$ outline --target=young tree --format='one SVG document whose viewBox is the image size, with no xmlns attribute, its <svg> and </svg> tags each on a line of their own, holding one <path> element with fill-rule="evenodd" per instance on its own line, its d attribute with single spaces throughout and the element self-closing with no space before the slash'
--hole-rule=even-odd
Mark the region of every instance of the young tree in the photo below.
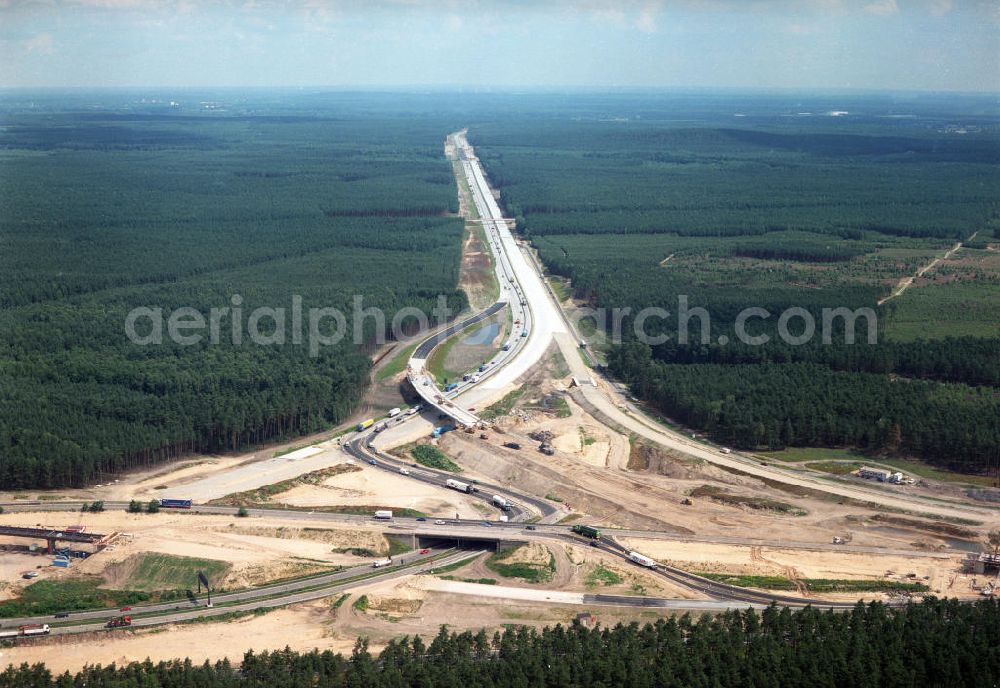
<svg viewBox="0 0 1000 688">
<path fill-rule="evenodd" d="M 159 512 L 160 508 L 160 502 L 156 499 L 151 499 L 147 505 L 146 509 L 147 513 L 154 514 Z"/>
</svg>

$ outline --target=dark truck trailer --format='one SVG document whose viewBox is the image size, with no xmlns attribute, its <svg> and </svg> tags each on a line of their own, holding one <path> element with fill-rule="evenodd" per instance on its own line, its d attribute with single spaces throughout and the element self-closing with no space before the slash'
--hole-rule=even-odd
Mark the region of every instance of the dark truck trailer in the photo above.
<svg viewBox="0 0 1000 688">
<path fill-rule="evenodd" d="M 594 527 L 586 525 L 573 525 L 571 531 L 577 534 L 597 540 L 601 540 L 601 534 L 600 530 Z"/>
<path fill-rule="evenodd" d="M 160 499 L 159 502 L 160 506 L 164 508 L 181 508 L 190 509 L 192 506 L 192 500 L 188 499 Z"/>
</svg>

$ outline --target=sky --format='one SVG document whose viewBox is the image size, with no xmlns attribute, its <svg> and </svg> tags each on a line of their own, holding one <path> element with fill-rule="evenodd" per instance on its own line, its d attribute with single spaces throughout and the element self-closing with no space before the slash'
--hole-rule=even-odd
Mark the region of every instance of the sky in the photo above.
<svg viewBox="0 0 1000 688">
<path fill-rule="evenodd" d="M 395 0 L 0 0 L 0 87 L 256 87 L 279 86 L 450 88 L 634 88 L 849 89 L 1000 92 L 1000 0 Z"/>
</svg>

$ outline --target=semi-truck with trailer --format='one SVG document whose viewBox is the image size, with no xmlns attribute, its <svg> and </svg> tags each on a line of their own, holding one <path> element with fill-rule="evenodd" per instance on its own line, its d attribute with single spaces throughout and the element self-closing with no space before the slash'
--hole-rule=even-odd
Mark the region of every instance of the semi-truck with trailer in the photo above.
<svg viewBox="0 0 1000 688">
<path fill-rule="evenodd" d="M 512 507 L 511 503 L 507 499 L 500 495 L 492 495 L 492 501 L 493 505 L 505 512 L 511 511 Z"/>
<path fill-rule="evenodd" d="M 571 527 L 572 532 L 595 540 L 601 540 L 601 534 L 600 530 L 594 527 L 587 525 L 578 524 Z"/>
<path fill-rule="evenodd" d="M 630 551 L 628 554 L 628 558 L 636 564 L 652 569 L 657 567 L 657 562 L 654 560 L 635 551 Z"/>
<path fill-rule="evenodd" d="M 374 512 L 374 518 L 378 520 L 391 520 L 393 517 L 393 512 L 389 510 L 378 510 Z"/>
<path fill-rule="evenodd" d="M 445 483 L 446 486 L 461 492 L 468 493 L 473 493 L 473 488 L 471 484 L 453 479 L 447 479 Z"/>
<path fill-rule="evenodd" d="M 12 638 L 16 637 L 46 635 L 50 633 L 50 628 L 48 624 L 29 624 L 20 626 L 14 629 L 8 629 L 0 630 L 0 639 Z"/>
<path fill-rule="evenodd" d="M 374 425 L 374 419 L 368 419 L 361 422 L 356 426 L 356 431 L 360 432 Z"/>
<path fill-rule="evenodd" d="M 192 506 L 192 500 L 188 499 L 160 499 L 159 502 L 160 507 L 165 508 L 179 508 L 190 509 Z"/>
</svg>

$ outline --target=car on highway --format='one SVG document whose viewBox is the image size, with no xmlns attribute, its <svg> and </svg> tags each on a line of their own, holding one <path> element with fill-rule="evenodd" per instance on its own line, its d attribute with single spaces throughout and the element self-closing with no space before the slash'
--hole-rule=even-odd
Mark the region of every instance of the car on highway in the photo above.
<svg viewBox="0 0 1000 688">
<path fill-rule="evenodd" d="M 534 531 L 537 529 L 536 526 L 532 525 L 527 525 L 525 528 L 525 530 Z"/>
<path fill-rule="evenodd" d="M 435 525 L 444 525 L 447 523 L 443 520 L 441 520 L 439 519 L 434 522 Z"/>
<path fill-rule="evenodd" d="M 487 521 L 482 521 L 481 520 L 480 525 L 488 527 L 492 527 L 493 524 L 491 522 Z"/>
<path fill-rule="evenodd" d="M 402 475 L 410 475 L 410 473 L 408 469 L 404 467 L 399 469 L 399 473 Z"/>
<path fill-rule="evenodd" d="M 119 611 L 123 612 L 127 612 L 132 610 L 131 606 L 122 606 Z"/>
<path fill-rule="evenodd" d="M 417 517 L 415 520 L 418 522 L 424 522 L 428 520 L 424 517 Z"/>
<path fill-rule="evenodd" d="M 428 548 L 424 548 L 420 550 L 420 554 L 423 555 L 429 554 L 430 553 L 430 549 Z"/>
<path fill-rule="evenodd" d="M 54 615 L 57 619 L 65 618 L 69 617 L 69 613 L 67 612 L 61 612 Z"/>
<path fill-rule="evenodd" d="M 375 459 L 371 459 L 367 462 L 371 465 L 377 465 L 377 461 Z"/>
</svg>

